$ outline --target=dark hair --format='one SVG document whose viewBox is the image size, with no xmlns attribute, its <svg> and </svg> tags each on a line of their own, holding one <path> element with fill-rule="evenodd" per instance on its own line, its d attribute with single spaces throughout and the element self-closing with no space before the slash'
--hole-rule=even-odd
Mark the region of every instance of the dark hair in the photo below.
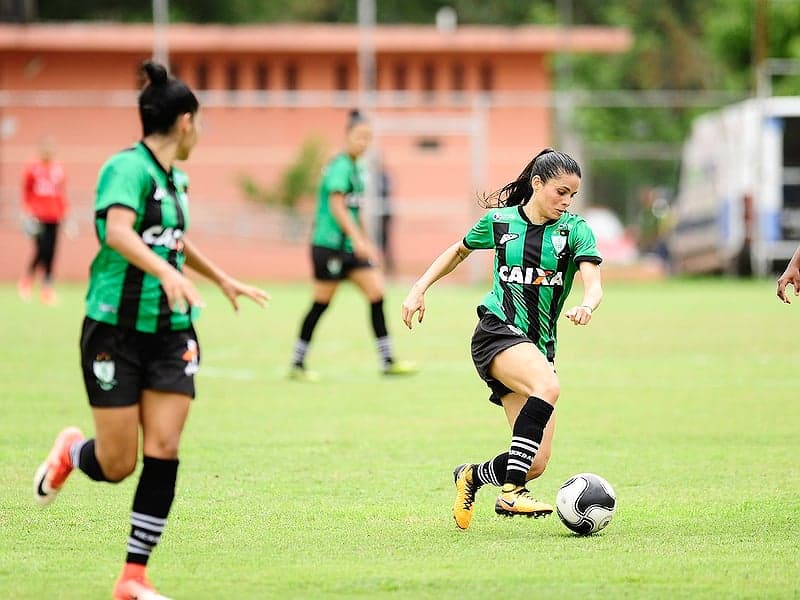
<svg viewBox="0 0 800 600">
<path fill-rule="evenodd" d="M 572 174 L 582 177 L 579 165 L 571 156 L 551 148 L 545 148 L 530 161 L 516 179 L 490 195 L 481 197 L 481 204 L 485 207 L 490 207 L 524 205 L 528 202 L 533 194 L 532 179 L 537 174 L 544 184 L 550 179 L 559 175 Z"/>
<path fill-rule="evenodd" d="M 348 116 L 346 131 L 348 132 L 356 126 L 362 123 L 366 123 L 367 121 L 366 117 L 361 113 L 359 109 L 351 109 Z"/>
<path fill-rule="evenodd" d="M 171 129 L 179 115 L 187 113 L 195 114 L 199 108 L 199 103 L 195 95 L 187 85 L 178 79 L 168 76 L 166 68 L 162 65 L 153 61 L 147 61 L 142 64 L 142 68 L 148 80 L 146 85 L 141 92 L 138 99 L 139 112 L 144 136 L 156 133 L 166 134 Z"/>
</svg>

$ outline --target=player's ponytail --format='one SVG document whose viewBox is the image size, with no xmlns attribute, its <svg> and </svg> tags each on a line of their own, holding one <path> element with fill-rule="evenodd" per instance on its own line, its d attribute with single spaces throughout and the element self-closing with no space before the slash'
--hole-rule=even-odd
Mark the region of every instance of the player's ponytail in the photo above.
<svg viewBox="0 0 800 600">
<path fill-rule="evenodd" d="M 480 204 L 486 208 L 508 206 L 525 205 L 531 198 L 533 194 L 532 178 L 538 174 L 543 183 L 556 176 L 567 174 L 574 174 L 580 177 L 581 173 L 580 168 L 576 161 L 568 155 L 550 148 L 545 148 L 530 161 L 516 179 L 488 196 L 480 197 Z"/>
<path fill-rule="evenodd" d="M 166 68 L 162 65 L 153 61 L 147 61 L 141 65 L 148 81 L 138 97 L 139 113 L 144 137 L 155 133 L 167 134 L 171 129 L 180 115 L 187 113 L 195 114 L 199 108 L 199 103 L 196 97 L 189 87 L 181 81 L 168 75 Z"/>
<path fill-rule="evenodd" d="M 168 76 L 166 68 L 162 65 L 153 61 L 147 61 L 143 63 L 142 67 L 149 81 L 150 85 L 158 86 L 165 85 L 168 81 Z"/>
</svg>

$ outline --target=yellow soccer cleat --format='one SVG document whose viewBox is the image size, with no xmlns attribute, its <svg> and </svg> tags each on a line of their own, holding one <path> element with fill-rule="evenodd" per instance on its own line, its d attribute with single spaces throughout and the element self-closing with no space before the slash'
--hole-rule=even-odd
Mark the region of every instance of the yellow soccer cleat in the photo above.
<svg viewBox="0 0 800 600">
<path fill-rule="evenodd" d="M 539 501 L 530 496 L 530 492 L 524 487 L 506 483 L 503 486 L 495 504 L 495 513 L 506 516 L 515 516 L 519 515 L 537 518 L 546 516 L 552 513 L 553 507 L 545 503 Z"/>
<path fill-rule="evenodd" d="M 410 361 L 395 361 L 384 367 L 383 374 L 389 376 L 398 376 L 415 374 L 418 370 L 418 369 L 415 363 Z"/>
<path fill-rule="evenodd" d="M 298 366 L 293 366 L 288 375 L 289 379 L 300 382 L 311 383 L 316 383 L 320 381 L 321 377 L 317 372 L 305 369 L 304 367 Z"/>
<path fill-rule="evenodd" d="M 462 464 L 454 469 L 454 478 L 456 490 L 456 496 L 453 508 L 453 516 L 458 528 L 465 531 L 469 526 L 471 522 L 474 510 L 475 497 L 479 486 L 474 482 L 474 465 L 470 464 Z"/>
</svg>

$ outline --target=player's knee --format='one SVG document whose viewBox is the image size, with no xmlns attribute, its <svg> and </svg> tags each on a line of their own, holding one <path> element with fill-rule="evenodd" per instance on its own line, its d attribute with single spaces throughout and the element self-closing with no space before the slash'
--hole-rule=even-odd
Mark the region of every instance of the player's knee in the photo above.
<svg viewBox="0 0 800 600">
<path fill-rule="evenodd" d="M 537 380 L 533 395 L 538 396 L 550 404 L 555 405 L 560 395 L 560 383 L 557 377 L 552 373 L 543 376 Z"/>
<path fill-rule="evenodd" d="M 101 461 L 100 464 L 102 471 L 108 481 L 114 483 L 121 482 L 133 473 L 136 467 L 136 458 L 118 457 Z"/>
<path fill-rule="evenodd" d="M 144 451 L 145 455 L 155 458 L 167 460 L 176 459 L 178 456 L 180 436 L 167 436 L 145 441 Z"/>
</svg>

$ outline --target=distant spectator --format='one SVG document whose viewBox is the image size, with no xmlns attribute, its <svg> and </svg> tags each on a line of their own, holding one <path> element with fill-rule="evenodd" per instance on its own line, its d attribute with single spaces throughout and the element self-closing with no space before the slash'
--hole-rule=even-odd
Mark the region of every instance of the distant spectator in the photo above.
<svg viewBox="0 0 800 600">
<path fill-rule="evenodd" d="M 393 274 L 395 265 L 391 242 L 391 225 L 393 213 L 392 201 L 393 187 L 392 180 L 390 175 L 383 164 L 381 164 L 378 176 L 377 196 L 378 204 L 378 209 L 377 213 L 378 219 L 379 240 L 383 258 L 385 270 L 387 274 Z"/>
<path fill-rule="evenodd" d="M 667 240 L 672 223 L 671 208 L 668 201 L 657 188 L 647 187 L 640 194 L 640 208 L 636 226 L 637 232 L 637 239 L 640 252 L 645 256 L 656 257 L 664 263 L 668 263 L 669 259 Z"/>
<path fill-rule="evenodd" d="M 62 164 L 55 160 L 55 148 L 52 138 L 46 137 L 39 142 L 38 157 L 27 165 L 24 171 L 22 184 L 23 194 L 24 223 L 26 232 L 34 241 L 34 256 L 26 271 L 21 277 L 18 284 L 19 296 L 26 301 L 30 300 L 37 270 L 41 269 L 43 276 L 40 298 L 44 304 L 51 305 L 57 304 L 57 297 L 53 287 L 53 266 L 57 244 L 59 226 L 65 216 L 67 209 L 65 190 L 65 173 Z"/>
</svg>

